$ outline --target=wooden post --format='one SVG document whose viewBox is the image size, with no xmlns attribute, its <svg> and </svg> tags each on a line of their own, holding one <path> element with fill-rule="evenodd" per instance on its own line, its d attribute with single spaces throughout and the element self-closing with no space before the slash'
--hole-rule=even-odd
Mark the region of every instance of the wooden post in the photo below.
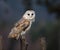
<svg viewBox="0 0 60 50">
<path fill-rule="evenodd" d="M 21 39 L 21 50 L 27 50 L 28 46 L 28 44 L 26 40 L 26 38 L 22 38 L 24 39 Z"/>
<path fill-rule="evenodd" d="M 46 38 L 45 37 L 41 37 L 40 40 L 40 50 L 46 50 L 46 44 L 47 46 L 46 42 Z"/>
<path fill-rule="evenodd" d="M 2 36 L 0 36 L 0 50 L 2 50 Z"/>
</svg>

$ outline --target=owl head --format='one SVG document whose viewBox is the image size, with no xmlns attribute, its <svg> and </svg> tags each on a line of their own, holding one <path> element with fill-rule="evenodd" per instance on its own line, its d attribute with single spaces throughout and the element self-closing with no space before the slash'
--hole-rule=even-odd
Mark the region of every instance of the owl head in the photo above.
<svg viewBox="0 0 60 50">
<path fill-rule="evenodd" d="M 29 20 L 33 22 L 35 21 L 35 11 L 31 10 L 27 10 L 23 16 L 23 18 Z"/>
</svg>

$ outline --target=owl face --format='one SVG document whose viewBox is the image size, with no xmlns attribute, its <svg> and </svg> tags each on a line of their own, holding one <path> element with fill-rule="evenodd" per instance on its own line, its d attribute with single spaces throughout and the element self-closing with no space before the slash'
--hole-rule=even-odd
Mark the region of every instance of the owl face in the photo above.
<svg viewBox="0 0 60 50">
<path fill-rule="evenodd" d="M 35 20 L 35 11 L 31 10 L 28 10 L 28 12 L 27 10 L 23 16 L 24 18 L 30 20 L 34 22 Z"/>
</svg>

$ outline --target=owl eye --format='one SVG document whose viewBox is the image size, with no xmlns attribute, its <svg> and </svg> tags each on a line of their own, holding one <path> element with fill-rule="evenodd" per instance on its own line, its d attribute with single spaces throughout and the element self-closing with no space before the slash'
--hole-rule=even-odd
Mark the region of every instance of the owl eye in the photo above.
<svg viewBox="0 0 60 50">
<path fill-rule="evenodd" d="M 31 14 L 26 14 L 29 16 Z"/>
<path fill-rule="evenodd" d="M 33 12 L 31 15 L 33 16 Z"/>
</svg>

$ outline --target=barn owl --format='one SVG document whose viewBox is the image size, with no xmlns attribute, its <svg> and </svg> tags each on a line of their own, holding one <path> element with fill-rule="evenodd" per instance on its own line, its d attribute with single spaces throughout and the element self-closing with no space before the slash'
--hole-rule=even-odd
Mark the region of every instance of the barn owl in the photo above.
<svg viewBox="0 0 60 50">
<path fill-rule="evenodd" d="M 10 38 L 14 38 L 19 39 L 20 35 L 23 39 L 25 35 L 28 30 L 30 30 L 32 24 L 35 20 L 35 11 L 31 10 L 27 10 L 22 17 L 14 26 L 11 30 L 11 31 L 8 36 Z"/>
</svg>

